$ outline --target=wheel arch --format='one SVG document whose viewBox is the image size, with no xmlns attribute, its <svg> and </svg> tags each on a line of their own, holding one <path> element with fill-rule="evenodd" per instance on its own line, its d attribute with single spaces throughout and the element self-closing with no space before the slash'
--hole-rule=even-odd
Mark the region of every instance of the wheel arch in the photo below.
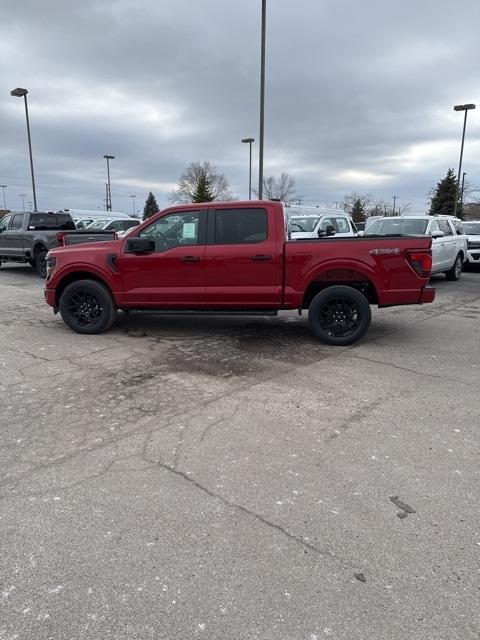
<svg viewBox="0 0 480 640">
<path fill-rule="evenodd" d="M 57 307 L 61 296 L 66 287 L 74 282 L 81 280 L 93 280 L 103 285 L 109 292 L 113 300 L 115 299 L 111 288 L 106 281 L 96 274 L 89 271 L 77 271 L 66 274 L 60 281 L 55 288 L 55 303 Z"/>
<path fill-rule="evenodd" d="M 378 304 L 378 294 L 373 280 L 357 269 L 329 269 L 316 274 L 310 281 L 305 291 L 302 303 L 302 308 L 308 309 L 311 302 L 315 296 L 321 291 L 331 286 L 340 285 L 349 286 L 357 290 L 364 295 L 370 304 Z"/>
</svg>

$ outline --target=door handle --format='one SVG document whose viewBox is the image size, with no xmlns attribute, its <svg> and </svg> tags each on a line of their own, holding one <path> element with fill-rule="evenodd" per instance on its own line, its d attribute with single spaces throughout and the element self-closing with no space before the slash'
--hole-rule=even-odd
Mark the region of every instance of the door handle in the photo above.
<svg viewBox="0 0 480 640">
<path fill-rule="evenodd" d="M 272 256 L 259 254 L 259 255 L 252 256 L 251 259 L 254 261 L 262 262 L 264 261 L 268 261 L 272 259 Z"/>
<path fill-rule="evenodd" d="M 185 256 L 182 258 L 182 262 L 187 263 L 193 263 L 198 262 L 200 261 L 200 257 L 196 256 Z"/>
</svg>

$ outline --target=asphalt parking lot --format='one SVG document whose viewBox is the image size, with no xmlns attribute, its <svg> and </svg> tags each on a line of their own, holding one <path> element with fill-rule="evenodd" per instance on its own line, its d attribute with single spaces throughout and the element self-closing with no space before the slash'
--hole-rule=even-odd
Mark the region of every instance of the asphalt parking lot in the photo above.
<svg viewBox="0 0 480 640">
<path fill-rule="evenodd" d="M 325 347 L 312 338 L 306 320 L 291 312 L 275 318 L 161 318 L 121 315 L 113 331 L 93 337 L 75 335 L 43 302 L 42 282 L 28 266 L 0 268 L 1 473 L 0 490 L 1 603 L 0 639 L 245 640 L 422 640 L 466 640 L 480 637 L 479 376 L 480 273 L 465 273 L 457 284 L 436 277 L 437 301 L 430 306 L 373 310 L 373 325 L 363 342 L 348 348 Z"/>
</svg>

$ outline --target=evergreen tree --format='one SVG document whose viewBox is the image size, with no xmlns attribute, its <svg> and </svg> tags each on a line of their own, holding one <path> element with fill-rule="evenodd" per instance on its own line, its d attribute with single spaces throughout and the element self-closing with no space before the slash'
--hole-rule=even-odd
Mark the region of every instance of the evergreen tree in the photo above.
<svg viewBox="0 0 480 640">
<path fill-rule="evenodd" d="M 159 208 L 155 197 L 151 191 L 149 194 L 145 203 L 144 209 L 143 220 L 147 219 L 159 211 Z"/>
<path fill-rule="evenodd" d="M 353 203 L 351 210 L 351 214 L 353 222 L 361 222 L 365 221 L 366 215 L 365 205 L 359 197 Z"/>
<path fill-rule="evenodd" d="M 431 203 L 429 213 L 431 215 L 439 214 L 448 215 L 453 215 L 454 210 L 455 196 L 457 188 L 457 179 L 453 169 L 449 169 L 446 175 L 442 180 L 438 182 L 431 198 Z M 460 199 L 460 192 L 459 195 L 457 209 L 457 216 L 461 218 L 463 217 L 463 211 L 461 210 Z"/>
<path fill-rule="evenodd" d="M 214 200 L 211 184 L 207 171 L 203 168 L 200 172 L 196 186 L 192 196 L 192 202 L 197 203 L 206 202 L 210 202 Z"/>
</svg>

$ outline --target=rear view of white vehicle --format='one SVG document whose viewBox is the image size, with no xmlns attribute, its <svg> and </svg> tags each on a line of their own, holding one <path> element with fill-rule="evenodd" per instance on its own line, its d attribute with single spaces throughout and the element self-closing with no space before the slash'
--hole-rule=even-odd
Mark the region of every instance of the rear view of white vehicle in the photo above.
<svg viewBox="0 0 480 640">
<path fill-rule="evenodd" d="M 445 273 L 448 280 L 458 280 L 461 275 L 463 264 L 467 259 L 467 238 L 463 230 L 462 221 L 451 216 L 409 216 L 386 217 L 379 219 L 369 227 L 365 233 L 365 237 L 370 236 L 380 236 L 384 237 L 430 235 L 432 239 L 432 274 Z"/>
</svg>

